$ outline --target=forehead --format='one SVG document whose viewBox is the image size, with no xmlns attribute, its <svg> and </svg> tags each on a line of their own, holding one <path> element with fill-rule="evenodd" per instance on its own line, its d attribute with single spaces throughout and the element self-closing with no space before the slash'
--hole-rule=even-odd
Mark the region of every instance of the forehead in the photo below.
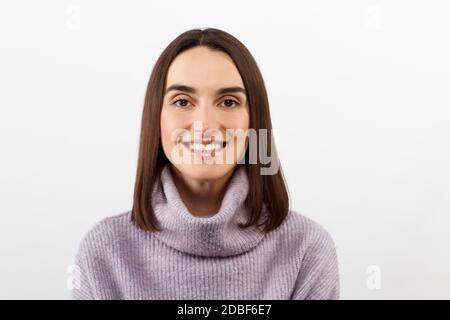
<svg viewBox="0 0 450 320">
<path fill-rule="evenodd" d="M 178 55 L 171 64 L 168 71 L 166 84 L 166 88 L 173 84 L 181 84 L 194 87 L 201 91 L 206 90 L 215 91 L 218 87 L 235 86 L 239 86 L 244 87 L 242 79 L 232 59 L 224 52 L 214 50 L 204 47 L 196 47 L 187 50 Z"/>
</svg>

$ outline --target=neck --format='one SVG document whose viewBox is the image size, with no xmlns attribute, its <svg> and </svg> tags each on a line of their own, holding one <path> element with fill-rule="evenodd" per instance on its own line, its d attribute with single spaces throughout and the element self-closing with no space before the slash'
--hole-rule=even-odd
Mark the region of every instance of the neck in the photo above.
<svg viewBox="0 0 450 320">
<path fill-rule="evenodd" d="M 234 171 L 232 170 L 221 178 L 212 180 L 208 179 L 193 179 L 182 174 L 177 168 L 170 166 L 171 171 L 179 193 L 183 202 L 191 214 L 195 216 L 208 216 L 216 214 L 219 211 L 226 187 Z"/>
</svg>

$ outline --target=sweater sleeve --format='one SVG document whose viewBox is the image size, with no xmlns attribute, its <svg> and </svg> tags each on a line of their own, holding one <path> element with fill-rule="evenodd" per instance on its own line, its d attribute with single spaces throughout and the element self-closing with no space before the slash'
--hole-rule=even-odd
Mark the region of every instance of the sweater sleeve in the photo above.
<svg viewBox="0 0 450 320">
<path fill-rule="evenodd" d="M 90 300 L 95 299 L 93 293 L 89 277 L 90 271 L 90 265 L 89 263 L 91 254 L 90 251 L 91 251 L 88 245 L 86 237 L 81 241 L 75 257 L 75 266 L 73 275 L 73 279 L 71 295 L 72 300 Z"/>
<path fill-rule="evenodd" d="M 338 260 L 335 243 L 327 230 L 323 227 L 318 225 L 314 233 L 314 238 L 308 247 L 303 257 L 301 267 L 296 281 L 294 290 L 291 299 L 294 300 L 339 300 L 340 296 L 340 286 Z"/>
</svg>

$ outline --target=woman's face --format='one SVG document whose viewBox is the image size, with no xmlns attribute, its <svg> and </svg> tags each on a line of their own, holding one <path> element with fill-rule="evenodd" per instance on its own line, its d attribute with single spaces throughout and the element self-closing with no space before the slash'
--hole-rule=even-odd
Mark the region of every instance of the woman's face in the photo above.
<svg viewBox="0 0 450 320">
<path fill-rule="evenodd" d="M 248 142 L 246 138 L 249 127 L 249 114 L 244 85 L 240 75 L 233 61 L 226 53 L 199 46 L 185 51 L 178 55 L 169 67 L 166 83 L 165 94 L 161 114 L 161 142 L 165 154 L 174 167 L 187 177 L 198 179 L 217 179 L 231 172 L 244 155 Z"/>
</svg>

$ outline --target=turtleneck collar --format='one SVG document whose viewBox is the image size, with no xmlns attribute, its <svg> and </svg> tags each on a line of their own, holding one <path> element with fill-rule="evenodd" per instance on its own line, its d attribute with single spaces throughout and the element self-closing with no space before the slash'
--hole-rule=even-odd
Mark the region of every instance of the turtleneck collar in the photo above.
<svg viewBox="0 0 450 320">
<path fill-rule="evenodd" d="M 156 237 L 170 247 L 186 253 L 203 256 L 228 256 L 243 253 L 255 247 L 264 237 L 264 232 L 255 225 L 241 230 L 237 224 L 247 222 L 248 212 L 245 207 L 244 202 L 248 193 L 249 186 L 247 173 L 244 165 L 237 165 L 223 197 L 219 211 L 212 216 L 204 217 L 195 216 L 190 213 L 181 198 L 170 170 L 170 164 L 166 164 L 162 170 L 159 179 L 157 179 L 152 192 L 152 204 L 155 215 L 163 230 L 155 233 Z"/>
</svg>

